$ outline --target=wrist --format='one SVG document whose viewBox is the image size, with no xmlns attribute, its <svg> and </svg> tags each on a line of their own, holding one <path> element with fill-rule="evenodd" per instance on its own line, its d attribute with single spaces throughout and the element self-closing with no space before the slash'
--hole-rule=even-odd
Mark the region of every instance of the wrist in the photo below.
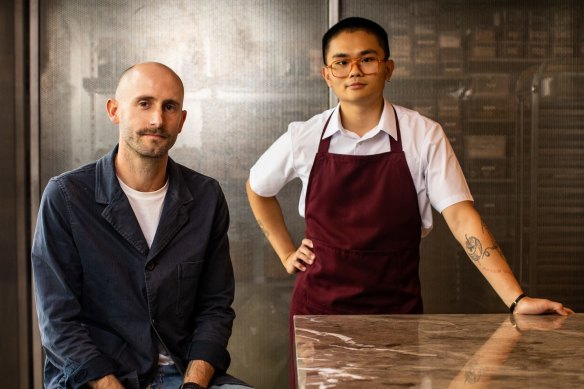
<svg viewBox="0 0 584 389">
<path fill-rule="evenodd" d="M 114 375 L 111 374 L 100 378 L 96 380 L 89 381 L 86 385 L 93 389 L 119 388 L 123 388 L 118 380 Z"/>
<path fill-rule="evenodd" d="M 280 258 L 283 263 L 286 264 L 291 256 L 296 253 L 296 249 L 292 249 L 291 251 L 286 251 L 283 256 L 283 257 Z"/>
<path fill-rule="evenodd" d="M 511 304 L 509 307 L 510 313 L 513 314 L 515 310 L 517 305 L 517 304 L 524 298 L 528 296 L 524 293 L 521 293 Z"/>
</svg>

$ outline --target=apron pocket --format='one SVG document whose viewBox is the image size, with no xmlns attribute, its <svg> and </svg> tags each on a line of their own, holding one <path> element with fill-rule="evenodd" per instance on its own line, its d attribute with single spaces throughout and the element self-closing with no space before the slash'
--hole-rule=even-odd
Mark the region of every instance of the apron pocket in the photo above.
<svg viewBox="0 0 584 389">
<path fill-rule="evenodd" d="M 325 314 L 338 313 L 384 313 L 401 312 L 403 307 L 412 305 L 415 300 L 420 299 L 420 290 L 418 270 L 419 258 L 412 259 L 411 253 L 405 250 L 385 251 L 374 251 L 346 250 L 333 247 L 323 242 L 313 240 L 316 259 L 313 265 L 308 268 L 305 278 L 305 285 L 304 289 L 307 307 L 317 309 Z"/>
</svg>

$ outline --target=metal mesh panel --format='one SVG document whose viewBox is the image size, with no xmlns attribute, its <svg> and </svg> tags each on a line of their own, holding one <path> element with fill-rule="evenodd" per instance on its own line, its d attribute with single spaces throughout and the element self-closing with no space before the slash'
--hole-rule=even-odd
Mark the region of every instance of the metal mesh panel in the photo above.
<svg viewBox="0 0 584 389">
<path fill-rule="evenodd" d="M 233 361 L 230 371 L 260 388 L 286 387 L 288 374 L 288 306 L 293 280 L 288 276 L 258 228 L 247 203 L 244 185 L 249 169 L 262 152 L 284 131 L 291 120 L 304 120 L 327 108 L 328 90 L 320 78 L 320 39 L 327 26 L 326 3 L 306 0 L 293 2 L 264 0 L 252 1 L 82 1 L 42 1 L 41 51 L 41 182 L 43 187 L 50 177 L 96 159 L 111 149 L 118 139 L 117 128 L 108 121 L 104 104 L 113 93 L 118 75 L 132 64 L 148 60 L 163 62 L 175 70 L 182 78 L 186 87 L 185 106 L 189 116 L 171 155 L 175 160 L 219 180 L 226 194 L 231 214 L 230 240 L 237 284 L 235 308 L 237 316 L 230 345 Z M 294 184 L 279 195 L 293 235 L 299 240 L 305 228 L 297 210 L 299 184 Z"/>
<path fill-rule="evenodd" d="M 556 266 L 536 269 L 527 252 L 530 235 L 549 238 L 542 226 L 531 227 L 531 232 L 526 232 L 530 206 L 520 174 L 526 174 L 520 167 L 530 162 L 521 157 L 520 148 L 529 136 L 530 129 L 517 105 L 516 84 L 522 73 L 534 66 L 559 59 L 571 61 L 584 55 L 582 16 L 582 3 L 575 1 L 534 1 L 527 6 L 521 1 L 419 0 L 413 1 L 341 0 L 341 17 L 362 16 L 376 21 L 388 31 L 391 51 L 396 67 L 392 80 L 385 92 L 390 101 L 416 110 L 437 121 L 442 125 L 461 164 L 479 211 L 501 246 L 511 267 L 525 289 L 537 293 L 535 274 L 539 272 L 555 272 L 556 290 L 548 289 L 541 296 L 564 301 L 576 308 L 583 304 L 582 295 L 574 281 L 574 274 L 564 269 L 575 269 L 574 260 L 555 255 Z M 435 229 L 422 243 L 421 279 L 426 313 L 472 312 L 504 312 L 505 307 L 453 238 L 440 215 L 434 214 Z M 558 231 L 565 241 L 581 240 L 581 220 L 577 220 L 580 226 L 572 230 L 562 226 Z M 555 213 L 553 224 L 566 225 L 565 214 Z M 545 156 L 548 162 L 555 166 L 563 157 L 557 154 Z M 578 155 L 578 142 L 572 142 L 571 155 Z M 581 187 L 582 182 L 572 182 L 572 186 Z M 532 258 L 546 253 L 530 253 Z M 558 93 L 551 100 L 562 98 Z M 520 126 L 527 126 L 522 133 Z"/>
<path fill-rule="evenodd" d="M 320 40 L 327 27 L 327 2 L 270 0 L 228 1 L 181 1 L 66 0 L 41 2 L 41 94 L 41 185 L 54 175 L 99 158 L 117 142 L 117 128 L 108 121 L 104 104 L 114 90 L 118 75 L 133 63 L 149 60 L 161 61 L 177 71 L 186 85 L 185 108 L 189 113 L 183 132 L 171 153 L 173 159 L 219 180 L 229 201 L 232 222 L 230 234 L 236 278 L 236 321 L 230 347 L 233 357 L 232 372 L 261 388 L 287 387 L 288 367 L 288 307 L 292 283 L 254 222 L 246 200 L 244 184 L 250 165 L 286 128 L 289 121 L 306 119 L 328 107 L 328 92 L 319 75 L 321 65 Z M 575 1 L 534 1 L 527 7 L 520 1 L 421 0 L 417 1 L 340 0 L 341 17 L 362 16 L 376 20 L 388 30 L 396 70 L 385 96 L 398 104 L 413 108 L 441 122 L 463 167 L 480 211 L 493 231 L 518 276 L 526 275 L 527 258 L 522 254 L 521 203 L 518 164 L 520 114 L 516 107 L 515 82 L 523 71 L 552 57 L 584 57 L 582 5 Z M 422 242 L 422 280 L 426 312 L 502 312 L 504 307 L 454 241 L 440 215 L 435 215 L 435 230 Z M 279 197 L 295 240 L 302 238 L 304 225 L 297 212 L 299 183 L 292 184 Z M 529 277 L 523 277 L 522 284 L 529 287 Z"/>
</svg>

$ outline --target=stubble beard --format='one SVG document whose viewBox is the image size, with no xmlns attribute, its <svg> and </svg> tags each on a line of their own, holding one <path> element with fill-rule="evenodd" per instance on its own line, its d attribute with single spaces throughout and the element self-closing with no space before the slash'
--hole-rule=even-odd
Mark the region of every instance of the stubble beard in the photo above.
<svg viewBox="0 0 584 389">
<path fill-rule="evenodd" d="M 131 150 L 140 157 L 150 159 L 159 159 L 167 156 L 169 151 L 175 143 L 175 139 L 171 139 L 171 135 L 166 132 L 163 128 L 159 128 L 155 129 L 142 129 L 135 132 L 129 137 L 125 137 L 124 141 Z M 155 141 L 146 139 L 143 137 L 147 135 L 158 135 L 164 138 Z"/>
</svg>

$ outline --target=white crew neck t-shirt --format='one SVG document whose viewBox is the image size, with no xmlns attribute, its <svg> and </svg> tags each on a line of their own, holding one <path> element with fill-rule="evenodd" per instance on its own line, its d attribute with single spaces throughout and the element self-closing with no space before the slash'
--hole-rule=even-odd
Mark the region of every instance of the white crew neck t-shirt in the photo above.
<svg viewBox="0 0 584 389">
<path fill-rule="evenodd" d="M 149 248 L 150 248 L 153 242 L 161 216 L 164 201 L 168 188 L 168 179 L 163 187 L 155 191 L 149 192 L 140 192 L 128 186 L 118 176 L 118 180 L 122 189 L 126 195 L 137 219 Z M 170 365 L 174 363 L 166 351 L 163 345 L 159 343 L 159 365 Z"/>
<path fill-rule="evenodd" d="M 141 192 L 133 189 L 124 183 L 118 176 L 118 180 L 122 189 L 126 195 L 137 219 L 149 248 L 152 245 L 160 219 L 164 201 L 168 188 L 168 179 L 162 188 L 152 192 Z"/>
</svg>

